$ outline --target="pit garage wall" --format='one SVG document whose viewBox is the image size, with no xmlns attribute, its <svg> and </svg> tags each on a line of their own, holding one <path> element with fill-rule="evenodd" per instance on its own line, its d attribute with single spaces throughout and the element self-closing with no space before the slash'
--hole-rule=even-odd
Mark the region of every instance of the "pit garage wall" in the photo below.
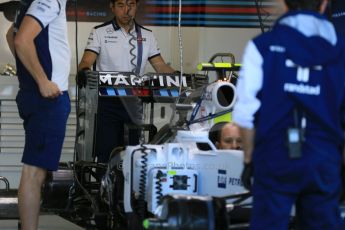
<svg viewBox="0 0 345 230">
<path fill-rule="evenodd" d="M 213 54 L 220 52 L 230 52 L 234 54 L 237 61 L 241 60 L 244 47 L 248 40 L 261 32 L 259 28 L 216 28 L 194 27 L 182 27 L 183 55 L 183 66 L 184 72 L 192 73 L 197 72 L 196 67 L 198 63 L 208 61 Z M 172 68 L 180 69 L 178 31 L 176 27 L 158 27 L 148 26 L 154 33 L 161 51 L 161 53 L 166 62 L 171 64 Z M 5 35 L 11 23 L 4 18 L 0 12 L 0 74 L 5 64 L 15 64 L 14 58 L 11 54 L 6 41 Z M 78 22 L 78 58 L 80 62 L 90 31 L 93 27 L 99 24 L 93 23 Z M 72 54 L 71 67 L 71 75 L 76 74 L 76 41 L 75 24 L 69 21 L 68 26 L 69 40 Z M 149 64 L 146 72 L 153 71 Z"/>
<path fill-rule="evenodd" d="M 183 51 L 183 68 L 185 73 L 197 73 L 196 67 L 198 63 L 208 61 L 213 54 L 220 52 L 230 52 L 234 54 L 238 62 L 240 62 L 245 44 L 253 37 L 262 31 L 258 28 L 224 28 L 202 27 L 190 27 L 184 26 L 182 29 Z M 18 116 L 14 100 L 17 90 L 17 79 L 14 77 L 5 77 L 0 75 L 0 121 L 7 124 L 1 124 L 0 129 L 1 134 L 0 141 L 0 176 L 5 176 L 9 179 L 12 188 L 18 188 L 21 166 L 21 154 L 24 143 L 23 131 L 21 121 Z M 153 31 L 157 39 L 163 56 L 166 62 L 176 69 L 180 69 L 180 56 L 178 36 L 178 28 L 175 26 L 145 26 Z M 70 90 L 72 101 L 75 97 L 74 77 L 76 72 L 76 64 L 77 60 L 76 49 L 78 52 L 78 60 L 80 61 L 87 39 L 92 28 L 100 22 L 78 22 L 78 35 L 76 36 L 75 22 L 68 22 L 68 27 L 69 39 L 72 55 L 71 65 Z M 3 67 L 7 64 L 15 64 L 14 60 L 7 45 L 5 36 L 8 28 L 11 24 L 0 11 L 0 74 L 3 72 Z M 73 158 L 74 134 L 75 130 L 75 109 L 70 116 L 68 131 L 62 158 L 63 161 L 71 161 Z M 166 114 L 169 114 L 169 105 L 156 105 L 155 110 L 156 126 L 161 127 L 170 118 L 160 118 L 161 106 L 166 106 Z M 153 72 L 152 68 L 149 65 L 146 72 Z M 0 189 L 5 187 L 0 183 Z M 7 1 L 0 0 L 0 4 Z M 77 47 L 76 46 L 76 39 L 77 37 Z"/>
<path fill-rule="evenodd" d="M 242 53 L 244 46 L 249 39 L 260 33 L 256 4 L 256 0 L 222 0 L 218 1 L 210 0 L 182 0 L 182 19 L 183 59 L 184 57 L 183 65 L 185 72 L 196 72 L 196 67 L 197 63 L 207 61 L 214 54 L 218 52 L 229 52 L 233 53 L 239 62 L 242 57 Z M 140 3 L 137 14 L 137 21 L 153 31 L 155 34 L 162 52 L 161 52 L 166 61 L 171 64 L 173 68 L 179 69 L 180 61 L 177 27 L 178 23 L 178 0 L 140 0 Z M 108 7 L 108 0 L 101 0 L 97 1 L 89 0 L 78 1 L 78 33 L 76 37 L 74 18 L 75 10 L 73 1 L 69 1 L 67 5 L 69 36 L 73 57 L 71 74 L 75 74 L 76 70 L 76 38 L 77 40 L 78 60 L 80 60 L 88 37 L 92 27 L 100 24 L 104 21 L 110 20 L 113 16 Z M 277 2 L 272 0 L 257 0 L 264 24 L 269 26 L 272 21 L 277 8 Z M 0 65 L 14 62 L 6 45 L 5 36 L 0 36 L 0 54 Z M 0 34 L 5 34 L 10 23 L 0 12 Z M 0 4 L 6 2 L 11 0 L 0 0 Z M 147 71 L 152 71 L 152 68 L 148 67 Z"/>
</svg>

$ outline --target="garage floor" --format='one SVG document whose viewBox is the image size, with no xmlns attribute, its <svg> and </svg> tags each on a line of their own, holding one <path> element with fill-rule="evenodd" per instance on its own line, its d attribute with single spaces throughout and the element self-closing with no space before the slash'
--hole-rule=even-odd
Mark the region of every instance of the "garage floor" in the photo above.
<svg viewBox="0 0 345 230">
<path fill-rule="evenodd" d="M 41 215 L 40 217 L 40 221 L 38 230 L 83 230 L 83 228 L 68 221 L 56 215 Z M 3 230 L 18 230 L 18 220 L 0 220 L 0 229 Z"/>
</svg>

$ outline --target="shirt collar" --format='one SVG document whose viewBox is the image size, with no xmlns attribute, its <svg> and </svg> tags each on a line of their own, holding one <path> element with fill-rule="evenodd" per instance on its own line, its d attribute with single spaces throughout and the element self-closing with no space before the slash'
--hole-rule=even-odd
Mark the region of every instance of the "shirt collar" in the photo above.
<svg viewBox="0 0 345 230">
<path fill-rule="evenodd" d="M 115 16 L 112 21 L 113 26 L 115 31 L 117 31 L 121 29 L 121 28 L 118 24 L 115 18 Z M 134 19 L 134 22 L 136 30 L 137 32 L 139 24 L 137 24 L 137 23 Z"/>
</svg>

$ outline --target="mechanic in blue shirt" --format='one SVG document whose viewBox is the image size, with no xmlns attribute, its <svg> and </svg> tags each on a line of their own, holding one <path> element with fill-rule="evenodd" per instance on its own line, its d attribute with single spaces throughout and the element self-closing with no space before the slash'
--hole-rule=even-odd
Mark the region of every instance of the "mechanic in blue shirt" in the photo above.
<svg viewBox="0 0 345 230">
<path fill-rule="evenodd" d="M 70 112 L 70 101 L 68 93 L 68 81 L 71 57 L 68 41 L 66 15 L 65 9 L 67 0 L 48 1 L 40 0 L 23 0 L 14 24 L 7 33 L 7 40 L 11 50 L 15 54 L 19 86 L 19 90 L 16 98 L 19 114 L 24 121 L 25 137 L 25 145 L 22 159 L 23 167 L 18 193 L 18 203 L 22 229 L 37 229 L 41 197 L 41 190 L 47 171 L 57 171 L 65 134 L 67 119 Z"/>
<path fill-rule="evenodd" d="M 345 41 L 336 35 L 334 26 L 322 14 L 327 6 L 327 0 L 284 0 L 288 11 L 276 22 L 271 31 L 261 35 L 248 42 L 243 57 L 243 65 L 237 87 L 238 99 L 233 112 L 233 121 L 240 126 L 243 138 L 244 160 L 245 166 L 242 177 L 245 187 L 251 190 L 253 195 L 253 206 L 250 229 L 259 230 L 277 230 L 288 229 L 291 211 L 294 204 L 296 208 L 297 229 L 343 230 L 339 207 L 339 199 L 341 188 L 340 168 L 344 160 L 342 154 L 344 142 L 344 132 L 341 127 L 344 123 L 345 91 Z M 254 181 L 253 186 L 251 178 L 252 172 Z"/>
</svg>

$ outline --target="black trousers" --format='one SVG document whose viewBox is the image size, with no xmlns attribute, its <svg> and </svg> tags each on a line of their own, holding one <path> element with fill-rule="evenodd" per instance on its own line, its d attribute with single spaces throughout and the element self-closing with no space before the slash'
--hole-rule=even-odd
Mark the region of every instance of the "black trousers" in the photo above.
<svg viewBox="0 0 345 230">
<path fill-rule="evenodd" d="M 97 156 L 97 162 L 102 163 L 106 163 L 109 161 L 109 157 L 112 150 L 117 147 L 127 145 L 137 145 L 139 142 L 140 133 L 139 129 L 129 129 L 128 137 L 127 141 L 124 137 L 125 126 L 130 124 L 139 125 L 141 121 L 142 110 L 138 100 L 133 99 L 135 98 L 125 99 L 122 100 L 118 98 L 100 98 L 98 104 L 97 120 L 96 129 L 96 135 L 95 156 Z"/>
</svg>

